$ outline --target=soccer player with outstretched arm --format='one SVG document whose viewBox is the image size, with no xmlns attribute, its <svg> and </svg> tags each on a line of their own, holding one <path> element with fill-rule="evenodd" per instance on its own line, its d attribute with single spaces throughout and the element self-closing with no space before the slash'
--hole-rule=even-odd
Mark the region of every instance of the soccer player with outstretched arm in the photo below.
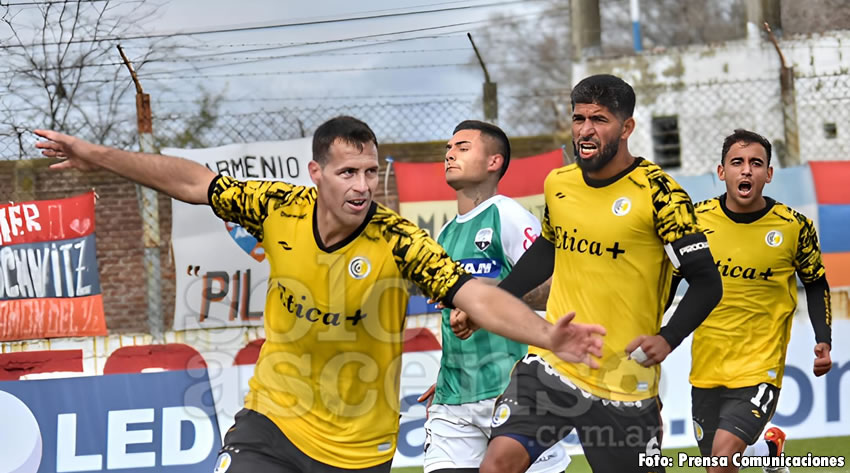
<svg viewBox="0 0 850 473">
<path fill-rule="evenodd" d="M 264 321 L 265 337 L 244 407 L 226 435 L 216 470 L 232 473 L 259 472 L 388 472 L 396 446 L 399 423 L 399 381 L 406 306 L 409 295 L 406 282 L 412 282 L 430 297 L 464 310 L 483 328 L 523 343 L 543 347 L 570 361 L 596 366 L 604 330 L 598 325 L 571 323 L 574 313 L 553 324 L 542 319 L 519 300 L 504 291 L 477 281 L 459 266 L 423 230 L 372 200 L 378 181 L 377 139 L 366 123 L 351 117 L 336 117 L 319 126 L 313 137 L 313 159 L 307 168 L 316 187 L 295 186 L 284 182 L 241 181 L 215 173 L 199 164 L 184 159 L 152 154 L 135 153 L 97 145 L 55 131 L 35 131 L 47 140 L 36 143 L 45 156 L 63 159 L 55 168 L 104 169 L 188 203 L 209 205 L 220 218 L 240 224 L 263 244 L 270 266 Z"/>
</svg>

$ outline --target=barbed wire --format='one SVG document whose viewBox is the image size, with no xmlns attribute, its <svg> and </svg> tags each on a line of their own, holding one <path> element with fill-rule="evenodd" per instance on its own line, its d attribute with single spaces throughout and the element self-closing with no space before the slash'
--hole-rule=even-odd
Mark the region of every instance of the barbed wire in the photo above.
<svg viewBox="0 0 850 473">
<path fill-rule="evenodd" d="M 295 101 L 272 109 L 264 107 L 242 113 L 226 112 L 216 113 L 201 124 L 196 114 L 162 113 L 154 115 L 154 132 L 161 146 L 210 147 L 233 143 L 289 139 L 311 135 L 317 126 L 333 116 L 352 115 L 366 120 L 375 131 L 381 143 L 445 141 L 458 122 L 468 119 L 485 119 L 480 97 L 469 93 L 438 95 L 419 94 L 384 96 L 348 96 L 313 104 Z M 630 151 L 683 174 L 698 174 L 712 171 L 716 164 L 723 138 L 735 128 L 747 128 L 758 132 L 772 141 L 778 155 L 788 152 L 779 81 L 763 79 L 704 83 L 688 85 L 656 85 L 635 87 L 638 100 L 634 115 L 638 125 L 630 140 Z M 850 141 L 846 128 L 850 120 L 850 73 L 798 77 L 795 82 L 798 124 L 805 124 L 806 136 L 800 142 L 799 154 L 802 161 L 846 158 L 850 153 Z M 569 89 L 551 90 L 499 95 L 499 125 L 512 137 L 551 135 L 567 142 L 570 128 Z M 88 139 L 102 136 L 101 143 L 131 148 L 136 146 L 134 107 L 126 106 L 126 113 L 110 124 L 111 132 L 105 135 L 93 125 L 67 123 L 68 131 Z M 18 124 L 0 124 L 0 159 L 25 159 L 35 157 L 35 136 L 28 131 L 44 124 L 23 122 Z M 266 98 L 258 103 L 267 106 L 274 98 Z M 553 141 L 553 147 L 570 144 Z"/>
</svg>

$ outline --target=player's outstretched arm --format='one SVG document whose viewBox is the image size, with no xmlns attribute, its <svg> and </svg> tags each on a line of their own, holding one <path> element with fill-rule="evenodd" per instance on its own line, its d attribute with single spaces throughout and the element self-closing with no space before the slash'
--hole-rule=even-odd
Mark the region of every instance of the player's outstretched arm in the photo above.
<svg viewBox="0 0 850 473">
<path fill-rule="evenodd" d="M 486 330 L 516 341 L 550 350 L 565 361 L 584 363 L 594 368 L 600 367 L 595 357 L 602 357 L 602 336 L 606 333 L 604 328 L 599 325 L 572 323 L 575 314 L 571 313 L 560 319 L 554 326 L 527 307 L 523 302 L 503 290 L 472 279 L 459 288 L 452 301 L 453 305 L 469 314 L 475 324 Z"/>
<path fill-rule="evenodd" d="M 63 160 L 50 166 L 55 169 L 78 169 L 84 171 L 105 169 L 135 182 L 162 192 L 176 199 L 195 204 L 208 204 L 208 189 L 216 174 L 202 165 L 185 159 L 175 157 L 126 151 L 91 143 L 75 137 L 48 130 L 35 130 L 35 134 L 47 140 L 35 143 L 44 156 Z"/>
</svg>

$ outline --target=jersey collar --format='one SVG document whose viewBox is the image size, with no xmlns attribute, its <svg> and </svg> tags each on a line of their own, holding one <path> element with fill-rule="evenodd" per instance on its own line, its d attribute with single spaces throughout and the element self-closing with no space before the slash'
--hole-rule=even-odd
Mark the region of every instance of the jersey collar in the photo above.
<svg viewBox="0 0 850 473">
<path fill-rule="evenodd" d="M 491 197 L 480 203 L 474 208 L 468 212 L 464 214 L 458 214 L 454 219 L 459 223 L 464 223 L 472 219 L 488 208 L 491 205 L 495 203 L 503 198 L 503 196 L 499 194 L 496 194 Z"/>
<path fill-rule="evenodd" d="M 728 218 L 734 222 L 743 224 L 752 223 L 758 220 L 768 213 L 769 213 L 773 206 L 775 205 L 776 201 L 770 197 L 764 196 L 767 205 L 764 208 L 754 212 L 742 213 L 736 213 L 727 208 L 726 202 L 727 194 L 725 193 L 718 197 L 721 209 Z"/>
<path fill-rule="evenodd" d="M 600 188 L 605 187 L 614 183 L 628 174 L 638 167 L 643 160 L 643 157 L 635 157 L 634 162 L 628 167 L 612 177 L 605 179 L 595 179 L 590 177 L 582 170 L 582 176 L 585 182 L 589 187 L 596 188 Z"/>
<path fill-rule="evenodd" d="M 325 246 L 319 233 L 317 222 L 317 209 L 318 199 L 313 203 L 312 227 L 314 239 L 319 249 L 327 253 L 331 253 L 345 246 L 350 243 L 355 239 L 363 232 L 370 222 L 377 209 L 377 203 L 373 201 L 371 204 L 366 216 L 360 226 L 344 239 L 337 243 L 329 247 Z"/>
</svg>

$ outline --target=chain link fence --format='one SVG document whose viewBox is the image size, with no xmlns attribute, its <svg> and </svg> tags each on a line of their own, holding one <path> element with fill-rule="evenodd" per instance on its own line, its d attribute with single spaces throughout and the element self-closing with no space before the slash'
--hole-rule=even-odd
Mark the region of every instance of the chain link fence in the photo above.
<svg viewBox="0 0 850 473">
<path fill-rule="evenodd" d="M 718 162 L 723 138 L 737 128 L 751 129 L 767 137 L 775 146 L 778 166 L 788 155 L 779 78 L 772 80 L 758 80 L 663 86 L 637 86 L 636 129 L 630 141 L 630 151 L 683 174 L 698 174 L 712 171 Z M 179 114 L 155 116 L 154 129 L 158 146 L 206 147 L 266 140 L 284 140 L 310 135 L 320 123 L 334 116 L 345 114 L 365 119 L 375 131 L 381 143 L 408 143 L 446 140 L 457 123 L 466 119 L 484 119 L 481 99 L 473 95 L 409 102 L 365 102 L 306 105 L 238 114 L 220 114 L 199 125 L 197 117 Z M 849 158 L 850 153 L 850 74 L 798 77 L 795 82 L 800 161 Z M 563 90 L 540 95 L 504 95 L 499 97 L 499 124 L 513 137 L 564 134 L 570 131 L 569 91 Z M 31 131 L 37 124 L 22 126 L 0 126 L 0 159 L 24 159 L 37 156 Z M 134 148 L 137 141 L 134 116 L 116 122 L 105 144 Z M 80 135 L 86 137 L 86 128 L 80 128 Z"/>
</svg>

